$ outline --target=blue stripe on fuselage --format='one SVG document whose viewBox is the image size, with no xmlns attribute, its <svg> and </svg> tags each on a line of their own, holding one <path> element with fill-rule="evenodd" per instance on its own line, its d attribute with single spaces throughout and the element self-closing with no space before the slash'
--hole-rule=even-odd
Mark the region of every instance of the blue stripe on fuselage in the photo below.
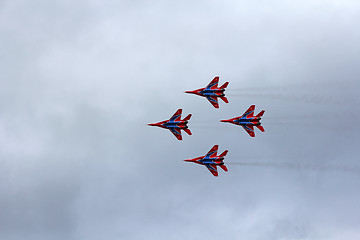
<svg viewBox="0 0 360 240">
<path fill-rule="evenodd" d="M 252 118 L 242 118 L 234 120 L 234 122 L 241 124 L 255 124 L 259 123 L 260 120 Z M 254 123 L 255 122 L 257 123 Z"/>
<path fill-rule="evenodd" d="M 170 121 L 163 123 L 164 126 L 171 127 L 179 127 L 176 125 L 180 124 L 184 123 L 184 124 L 188 123 L 184 121 Z"/>
<path fill-rule="evenodd" d="M 234 120 L 235 122 L 242 123 L 249 123 L 254 120 L 250 119 L 240 119 L 238 120 Z"/>
<path fill-rule="evenodd" d="M 200 92 L 202 94 L 206 96 L 211 96 L 218 95 L 215 93 L 219 93 L 223 94 L 224 90 L 214 90 L 210 89 L 208 90 L 204 90 Z"/>
<path fill-rule="evenodd" d="M 177 125 L 179 124 L 167 123 L 169 124 L 164 124 L 165 127 L 170 128 L 183 128 Z"/>
<path fill-rule="evenodd" d="M 221 161 L 225 158 L 221 157 L 217 157 L 213 158 L 207 157 L 202 158 L 204 159 L 199 160 L 200 162 L 205 163 L 210 162 L 211 164 L 214 160 L 215 161 L 221 160 Z"/>
<path fill-rule="evenodd" d="M 204 161 L 201 163 L 206 164 L 210 164 L 219 165 L 219 163 L 215 163 L 214 161 Z"/>
</svg>

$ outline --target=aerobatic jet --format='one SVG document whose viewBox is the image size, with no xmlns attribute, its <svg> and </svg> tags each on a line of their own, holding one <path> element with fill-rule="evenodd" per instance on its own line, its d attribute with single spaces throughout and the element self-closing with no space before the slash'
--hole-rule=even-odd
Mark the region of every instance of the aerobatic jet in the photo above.
<svg viewBox="0 0 360 240">
<path fill-rule="evenodd" d="M 227 122 L 238 125 L 241 125 L 251 137 L 255 137 L 254 126 L 255 126 L 260 130 L 263 132 L 265 131 L 260 122 L 261 118 L 265 111 L 263 109 L 258 115 L 254 116 L 255 105 L 251 105 L 247 111 L 241 116 L 226 120 L 221 120 L 221 122 Z"/>
<path fill-rule="evenodd" d="M 148 124 L 148 125 L 153 126 L 157 126 L 162 128 L 169 129 L 175 136 L 178 140 L 182 140 L 181 130 L 184 130 L 187 134 L 192 135 L 191 131 L 188 128 L 187 124 L 189 119 L 191 118 L 192 114 L 190 114 L 182 120 L 181 119 L 182 109 L 178 109 L 174 115 L 168 120 L 160 121 L 162 122 Z"/>
<path fill-rule="evenodd" d="M 224 164 L 223 159 L 224 161 L 224 158 L 228 152 L 228 150 L 226 150 L 221 154 L 218 156 L 217 157 L 218 145 L 214 145 L 212 149 L 204 156 L 199 157 L 191 159 L 187 159 L 183 161 L 198 163 L 197 164 L 205 165 L 212 174 L 217 177 L 218 175 L 217 166 L 220 166 L 224 171 L 228 171 L 228 170 Z"/>
<path fill-rule="evenodd" d="M 228 99 L 225 96 L 224 92 L 226 87 L 228 86 L 229 82 L 224 83 L 221 87 L 218 87 L 219 78 L 217 75 L 205 88 L 201 88 L 196 90 L 190 91 L 186 91 L 185 93 L 195 94 L 201 96 L 206 97 L 211 104 L 216 108 L 219 108 L 218 97 L 222 99 L 225 103 L 228 103 Z"/>
</svg>

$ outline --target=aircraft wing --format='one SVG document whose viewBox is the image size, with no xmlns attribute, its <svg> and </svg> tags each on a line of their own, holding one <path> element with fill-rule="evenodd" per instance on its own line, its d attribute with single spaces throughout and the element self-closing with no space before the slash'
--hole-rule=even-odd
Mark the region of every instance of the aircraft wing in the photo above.
<svg viewBox="0 0 360 240">
<path fill-rule="evenodd" d="M 216 96 L 208 96 L 206 97 L 211 104 L 216 108 L 220 108 L 219 107 L 218 101 Z"/>
<path fill-rule="evenodd" d="M 217 89 L 218 87 L 219 77 L 215 77 L 206 87 L 207 90 L 212 89 Z"/>
<path fill-rule="evenodd" d="M 218 147 L 218 145 L 214 145 L 210 151 L 206 154 L 206 157 L 213 157 L 217 155 Z"/>
<path fill-rule="evenodd" d="M 174 122 L 175 121 L 179 121 L 181 119 L 182 109 L 178 109 L 175 113 L 169 120 L 170 121 Z"/>
<path fill-rule="evenodd" d="M 245 124 L 240 125 L 245 129 L 245 130 L 251 137 L 255 137 L 255 134 L 253 125 Z"/>
<path fill-rule="evenodd" d="M 169 129 L 174 135 L 178 140 L 182 140 L 181 130 L 180 129 L 170 128 Z"/>
<path fill-rule="evenodd" d="M 218 176 L 218 173 L 217 168 L 215 164 L 205 164 L 205 165 L 212 174 L 216 177 Z"/>
<path fill-rule="evenodd" d="M 247 111 L 240 117 L 243 118 L 248 118 L 253 117 L 253 114 L 255 109 L 255 105 L 251 105 Z"/>
</svg>

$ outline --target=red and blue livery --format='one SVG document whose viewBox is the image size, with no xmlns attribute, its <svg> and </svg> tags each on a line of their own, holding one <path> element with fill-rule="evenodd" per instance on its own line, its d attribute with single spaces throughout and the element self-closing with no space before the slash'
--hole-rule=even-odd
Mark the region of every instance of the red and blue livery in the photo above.
<svg viewBox="0 0 360 240">
<path fill-rule="evenodd" d="M 249 108 L 242 116 L 229 119 L 225 120 L 221 120 L 221 122 L 227 122 L 238 125 L 242 126 L 245 130 L 251 137 L 255 137 L 254 126 L 255 126 L 260 130 L 263 132 L 265 131 L 260 122 L 261 118 L 263 115 L 265 111 L 263 109 L 258 115 L 254 116 L 255 105 L 251 105 Z"/>
<path fill-rule="evenodd" d="M 211 104 L 216 108 L 219 108 L 218 97 L 222 99 L 225 103 L 228 103 L 228 99 L 225 96 L 224 92 L 226 87 L 228 86 L 229 82 L 224 83 L 221 87 L 218 87 L 219 78 L 217 75 L 205 88 L 201 88 L 196 90 L 190 91 L 186 91 L 185 93 L 195 94 L 201 96 L 206 97 Z"/>
<path fill-rule="evenodd" d="M 190 114 L 182 120 L 181 119 L 182 109 L 178 109 L 174 115 L 168 120 L 160 121 L 162 122 L 148 124 L 148 125 L 153 126 L 161 127 L 162 128 L 169 129 L 175 136 L 178 140 L 182 140 L 181 130 L 184 130 L 187 134 L 192 135 L 191 131 L 188 128 L 187 124 L 192 115 L 193 114 Z"/>
<path fill-rule="evenodd" d="M 189 162 L 193 162 L 201 165 L 205 165 L 212 174 L 216 177 L 218 176 L 217 166 L 221 167 L 224 171 L 228 171 L 227 167 L 225 166 L 223 161 L 225 156 L 228 152 L 228 150 L 226 150 L 221 154 L 217 157 L 218 145 L 214 145 L 210 151 L 204 156 L 199 157 L 191 159 L 187 159 L 183 161 Z"/>
</svg>

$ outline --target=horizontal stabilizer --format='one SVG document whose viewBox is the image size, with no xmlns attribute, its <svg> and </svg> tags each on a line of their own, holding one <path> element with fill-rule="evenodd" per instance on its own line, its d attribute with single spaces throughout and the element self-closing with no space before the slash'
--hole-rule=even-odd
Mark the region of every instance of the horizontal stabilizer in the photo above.
<svg viewBox="0 0 360 240">
<path fill-rule="evenodd" d="M 263 110 L 257 115 L 256 116 L 256 117 L 260 117 L 263 116 L 263 115 L 265 111 Z"/>
<path fill-rule="evenodd" d="M 223 89 L 227 87 L 229 83 L 230 82 L 226 82 L 219 88 Z"/>
<path fill-rule="evenodd" d="M 224 165 L 219 165 L 223 170 L 227 172 L 228 170 L 226 166 Z"/>
<path fill-rule="evenodd" d="M 193 114 L 189 114 L 188 116 L 183 119 L 183 121 L 187 121 L 190 120 L 190 119 L 192 115 Z"/>
<path fill-rule="evenodd" d="M 229 103 L 228 99 L 224 96 L 223 97 L 219 97 L 226 103 Z"/>
<path fill-rule="evenodd" d="M 225 150 L 219 157 L 223 157 L 227 155 L 228 151 L 229 150 Z"/>
<path fill-rule="evenodd" d="M 264 126 L 258 125 L 255 126 L 261 131 L 264 132 L 265 131 L 263 127 Z"/>
<path fill-rule="evenodd" d="M 183 129 L 188 135 L 192 135 L 191 131 L 189 130 L 191 129 L 185 128 L 187 129 Z"/>
</svg>

